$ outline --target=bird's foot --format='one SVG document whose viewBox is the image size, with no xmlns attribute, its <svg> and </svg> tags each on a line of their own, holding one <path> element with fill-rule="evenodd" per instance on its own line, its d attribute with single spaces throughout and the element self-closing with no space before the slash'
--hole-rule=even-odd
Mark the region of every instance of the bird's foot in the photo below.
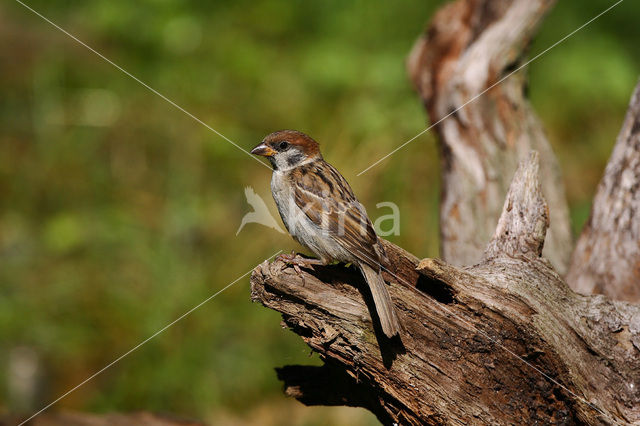
<svg viewBox="0 0 640 426">
<path fill-rule="evenodd" d="M 283 270 L 285 266 L 289 265 L 293 262 L 297 255 L 294 250 L 290 253 L 282 253 L 276 256 L 275 261 L 280 261 L 284 263 Z"/>
<path fill-rule="evenodd" d="M 277 261 L 281 261 L 287 265 L 302 267 L 314 270 L 313 269 L 313 265 L 326 265 L 327 263 L 319 259 L 314 259 L 306 258 L 292 251 L 291 253 L 284 253 L 279 255 L 274 259 Z"/>
<path fill-rule="evenodd" d="M 300 276 L 302 280 L 303 286 L 305 286 L 306 282 L 301 270 L 300 267 L 306 268 L 314 270 L 313 265 L 326 265 L 326 262 L 319 259 L 311 259 L 305 258 L 299 255 L 293 251 L 289 254 L 284 253 L 277 256 L 275 260 L 278 261 L 282 261 L 284 264 L 282 268 L 283 269 L 287 266 L 292 266 L 295 272 Z"/>
</svg>

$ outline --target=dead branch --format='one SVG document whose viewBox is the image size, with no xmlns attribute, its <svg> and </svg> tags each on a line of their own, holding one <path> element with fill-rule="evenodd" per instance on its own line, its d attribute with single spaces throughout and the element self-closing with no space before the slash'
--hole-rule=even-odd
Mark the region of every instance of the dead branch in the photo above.
<svg viewBox="0 0 640 426">
<path fill-rule="evenodd" d="M 624 300 L 634 303 L 640 303 L 640 221 L 637 217 L 640 213 L 640 84 L 637 85 L 631 98 L 630 105 L 616 143 L 595 196 L 590 217 L 584 228 L 576 246 L 572 259 L 571 267 L 567 276 L 567 281 L 574 290 L 584 294 L 601 293 L 617 300 Z"/>
<path fill-rule="evenodd" d="M 459 0 L 443 7 L 433 18 L 429 28 L 416 43 L 409 57 L 408 70 L 412 80 L 424 103 L 432 123 L 438 123 L 435 128 L 439 134 L 442 162 L 442 199 L 440 211 L 441 253 L 443 260 L 456 265 L 471 265 L 479 261 L 496 225 L 509 183 L 518 164 L 532 148 L 540 153 L 542 170 L 541 179 L 542 191 L 549 203 L 551 224 L 544 253 L 560 273 L 566 273 L 572 246 L 572 240 L 566 199 L 557 161 L 545 136 L 542 127 L 526 97 L 526 69 L 519 69 L 526 59 L 525 53 L 539 23 L 555 1 L 548 0 Z"/>
</svg>

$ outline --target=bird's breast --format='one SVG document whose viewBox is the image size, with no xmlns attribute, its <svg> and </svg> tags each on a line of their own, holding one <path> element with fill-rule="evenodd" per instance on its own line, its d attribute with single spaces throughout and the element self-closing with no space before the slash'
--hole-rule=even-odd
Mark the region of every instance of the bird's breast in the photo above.
<svg viewBox="0 0 640 426">
<path fill-rule="evenodd" d="M 295 203 L 292 187 L 287 181 L 287 175 L 283 172 L 276 170 L 272 174 L 271 186 L 272 194 L 280 215 L 288 231 L 292 234 L 291 230 L 295 228 L 291 226 L 295 216 L 294 212 L 292 211 Z"/>
<path fill-rule="evenodd" d="M 321 258 L 327 260 L 334 260 L 351 261 L 350 256 L 328 233 L 324 232 L 308 218 L 304 211 L 296 204 L 293 187 L 288 180 L 289 178 L 286 172 L 274 171 L 271 183 L 272 194 L 283 222 L 292 237 L 294 237 L 299 243 L 312 251 Z"/>
</svg>

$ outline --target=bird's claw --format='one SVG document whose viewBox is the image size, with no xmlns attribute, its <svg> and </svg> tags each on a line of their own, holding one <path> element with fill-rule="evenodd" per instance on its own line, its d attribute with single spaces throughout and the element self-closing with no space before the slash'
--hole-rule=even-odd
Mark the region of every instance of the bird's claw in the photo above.
<svg viewBox="0 0 640 426">
<path fill-rule="evenodd" d="M 289 254 L 285 253 L 281 254 L 276 257 L 276 261 L 280 261 L 284 263 L 282 264 L 281 270 L 288 266 L 292 266 L 295 272 L 301 277 L 302 281 L 302 285 L 305 286 L 306 282 L 304 274 L 302 272 L 301 267 L 309 269 L 314 270 L 313 265 L 319 263 L 313 259 L 309 259 L 302 257 L 293 251 Z"/>
<path fill-rule="evenodd" d="M 307 259 L 301 256 L 294 252 L 288 254 L 284 253 L 277 256 L 275 260 L 283 262 L 281 270 L 288 266 L 293 266 L 297 273 L 301 272 L 299 268 L 302 267 L 314 270 L 313 266 L 314 264 L 312 259 Z"/>
</svg>

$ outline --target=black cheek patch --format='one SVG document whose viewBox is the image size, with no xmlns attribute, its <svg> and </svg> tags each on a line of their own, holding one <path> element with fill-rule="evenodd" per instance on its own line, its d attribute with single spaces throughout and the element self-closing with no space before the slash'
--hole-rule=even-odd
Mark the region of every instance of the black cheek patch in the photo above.
<svg viewBox="0 0 640 426">
<path fill-rule="evenodd" d="M 287 158 L 287 163 L 289 166 L 293 166 L 297 164 L 303 160 L 304 156 L 302 153 L 297 153 L 288 157 Z"/>
</svg>

